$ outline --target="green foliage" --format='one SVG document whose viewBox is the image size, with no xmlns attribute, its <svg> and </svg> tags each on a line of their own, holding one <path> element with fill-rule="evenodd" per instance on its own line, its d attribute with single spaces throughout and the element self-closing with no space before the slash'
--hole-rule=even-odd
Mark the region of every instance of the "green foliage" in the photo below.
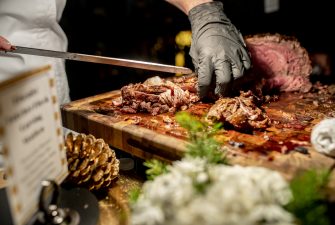
<svg viewBox="0 0 335 225">
<path fill-rule="evenodd" d="M 129 203 L 131 204 L 135 204 L 139 198 L 139 197 L 141 193 L 141 188 L 137 187 L 135 188 L 134 188 L 130 190 L 128 195 Z"/>
<path fill-rule="evenodd" d="M 180 112 L 176 114 L 176 121 L 184 128 L 188 131 L 190 140 L 191 142 L 196 140 L 202 137 L 203 138 L 208 138 L 212 137 L 215 133 L 222 128 L 222 124 L 221 123 L 217 123 L 212 126 L 211 126 L 207 123 L 203 121 L 202 121 L 186 112 Z"/>
<path fill-rule="evenodd" d="M 209 163 L 220 164 L 227 164 L 227 160 L 224 154 L 220 149 L 221 148 L 220 144 L 212 138 L 208 138 L 206 139 L 199 138 L 199 139 L 194 141 L 187 146 L 187 149 L 186 156 L 195 157 L 205 158 Z"/>
<path fill-rule="evenodd" d="M 219 143 L 213 138 L 217 131 L 222 128 L 222 124 L 218 123 L 211 126 L 207 123 L 196 118 L 185 112 L 181 112 L 176 114 L 176 120 L 181 126 L 187 130 L 189 135 L 190 143 L 187 148 L 186 156 L 195 157 L 205 158 L 209 163 L 213 163 L 217 164 L 219 163 L 223 163 L 227 164 L 227 160 L 222 149 L 221 148 L 221 144 Z"/>
<path fill-rule="evenodd" d="M 147 178 L 148 180 L 152 180 L 156 177 L 169 171 L 167 169 L 167 164 L 158 160 L 154 159 L 150 160 L 149 160 L 145 162 L 144 161 L 144 166 L 148 167 L 148 169 L 146 171 Z"/>
<path fill-rule="evenodd" d="M 326 198 L 325 194 L 323 192 L 324 187 L 326 186 L 329 180 L 329 172 L 325 171 L 315 171 L 311 170 L 313 171 L 308 171 L 301 175 L 291 181 L 290 186 L 293 196 L 293 200 L 286 206 L 287 210 L 294 214 L 299 220 L 299 224 L 306 225 L 329 225 L 330 222 L 326 214 L 327 212 L 327 205 L 325 204 Z"/>
</svg>

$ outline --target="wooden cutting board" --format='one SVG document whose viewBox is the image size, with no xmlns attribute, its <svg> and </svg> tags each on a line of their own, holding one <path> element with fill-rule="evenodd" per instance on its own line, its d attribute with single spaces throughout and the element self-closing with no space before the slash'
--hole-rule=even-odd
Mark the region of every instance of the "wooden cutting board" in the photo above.
<svg viewBox="0 0 335 225">
<path fill-rule="evenodd" d="M 229 161 L 234 164 L 262 166 L 279 171 L 287 178 L 291 178 L 300 171 L 316 168 L 330 169 L 335 163 L 334 159 L 320 154 L 313 149 L 310 143 L 310 134 L 313 126 L 324 118 L 335 115 L 335 104 L 329 96 L 317 94 L 291 94 L 281 94 L 279 100 L 264 105 L 265 110 L 272 121 L 276 121 L 273 125 L 264 131 L 255 131 L 251 133 L 243 133 L 232 130 L 224 130 L 218 135 L 218 139 L 227 147 Z M 61 107 L 63 123 L 65 127 L 81 133 L 92 134 L 98 138 L 102 138 L 112 147 L 129 153 L 143 159 L 156 158 L 167 161 L 172 161 L 182 157 L 187 143 L 187 132 L 177 124 L 172 113 L 168 113 L 155 116 L 147 114 L 115 114 L 111 109 L 112 102 L 120 97 L 120 90 L 102 94 L 71 102 Z M 193 114 L 200 116 L 205 114 L 212 105 L 199 103 L 191 107 L 188 111 Z M 242 148 L 233 147 L 232 141 L 245 144 Z M 303 147 L 308 150 L 308 154 L 304 154 L 295 150 Z"/>
</svg>

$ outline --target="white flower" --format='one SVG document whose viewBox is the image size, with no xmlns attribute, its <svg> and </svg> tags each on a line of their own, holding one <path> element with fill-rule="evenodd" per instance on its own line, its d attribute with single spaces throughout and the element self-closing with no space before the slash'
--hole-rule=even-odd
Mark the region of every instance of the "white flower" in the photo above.
<svg viewBox="0 0 335 225">
<path fill-rule="evenodd" d="M 275 202 L 279 204 L 284 205 L 288 203 L 292 197 L 292 195 L 288 187 L 287 183 L 281 175 L 277 172 L 271 171 L 271 173 L 268 172 L 270 171 L 262 171 L 258 170 L 263 176 L 261 177 L 263 178 L 258 180 L 258 184 L 260 189 L 262 192 L 264 199 L 266 199 L 270 202 Z M 262 169 L 264 168 L 259 168 Z"/>
<path fill-rule="evenodd" d="M 181 161 L 176 161 L 172 164 L 174 165 L 168 169 L 172 172 L 170 173 L 180 173 L 191 177 L 195 175 L 204 171 L 206 167 L 207 161 L 203 159 L 199 158 L 186 158 Z"/>
<path fill-rule="evenodd" d="M 256 206 L 250 213 L 249 218 L 250 224 L 259 224 L 278 225 L 285 225 L 294 224 L 294 218 L 291 214 L 286 211 L 281 207 L 277 205 L 259 205 L 261 206 Z"/>
<path fill-rule="evenodd" d="M 164 224 L 165 217 L 164 219 L 164 213 L 160 205 L 155 206 L 151 204 L 150 200 L 146 199 L 142 199 L 137 202 L 139 203 L 135 205 L 132 210 L 133 210 L 131 221 L 132 224 L 137 225 L 149 225 Z"/>
<path fill-rule="evenodd" d="M 214 225 L 237 225 L 241 224 L 246 225 L 284 225 L 293 224 L 294 217 L 282 207 L 292 198 L 288 184 L 279 173 L 264 168 L 235 166 L 215 165 L 207 164 L 206 160 L 195 158 L 196 159 L 188 158 L 181 161 L 174 162 L 169 169 L 169 173 L 159 176 L 154 181 L 146 182 L 144 185 L 142 194 L 138 202 L 135 204 L 133 212 L 133 224 L 161 224 L 168 225 L 172 224 L 191 225 L 203 224 Z M 148 221 L 150 217 L 152 221 Z"/>
<path fill-rule="evenodd" d="M 195 179 L 196 183 L 200 184 L 202 183 L 206 183 L 209 179 L 209 177 L 207 173 L 203 172 L 202 172 L 198 174 L 197 175 Z"/>
<path fill-rule="evenodd" d="M 174 224 L 192 225 L 201 224 L 205 225 L 210 224 L 214 225 L 215 224 L 221 224 L 224 219 L 225 214 L 221 212 L 219 207 L 211 202 L 207 201 L 203 196 L 201 196 L 194 198 L 194 199 L 191 204 L 190 204 L 186 207 L 182 208 L 177 211 L 176 212 L 176 223 Z"/>
<path fill-rule="evenodd" d="M 143 192 L 146 198 L 150 199 L 152 202 L 163 205 L 179 206 L 192 199 L 195 190 L 194 190 L 191 178 L 177 173 L 171 174 L 173 173 L 169 173 L 157 177 L 154 181 L 152 181 L 145 183 L 143 188 Z"/>
</svg>

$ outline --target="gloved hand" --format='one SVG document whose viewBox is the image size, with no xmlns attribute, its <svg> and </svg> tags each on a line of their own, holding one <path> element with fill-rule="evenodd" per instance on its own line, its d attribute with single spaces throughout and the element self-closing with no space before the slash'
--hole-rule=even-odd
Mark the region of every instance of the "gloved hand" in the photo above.
<svg viewBox="0 0 335 225">
<path fill-rule="evenodd" d="M 251 62 L 245 43 L 241 34 L 226 16 L 223 12 L 223 4 L 220 2 L 211 2 L 207 3 L 201 4 L 189 10 L 189 18 L 192 28 L 192 42 L 190 52 L 195 68 L 195 71 L 198 75 L 198 91 L 201 98 L 205 97 L 208 93 L 210 86 L 214 86 L 211 82 L 215 82 L 215 94 L 219 96 L 225 95 L 228 90 L 227 88 L 232 81 L 242 76 L 246 70 L 250 68 Z"/>
<path fill-rule="evenodd" d="M 12 45 L 7 41 L 9 40 L 7 40 L 1 36 L 0 37 L 0 52 L 1 50 L 4 51 L 8 51 L 12 49 Z"/>
</svg>

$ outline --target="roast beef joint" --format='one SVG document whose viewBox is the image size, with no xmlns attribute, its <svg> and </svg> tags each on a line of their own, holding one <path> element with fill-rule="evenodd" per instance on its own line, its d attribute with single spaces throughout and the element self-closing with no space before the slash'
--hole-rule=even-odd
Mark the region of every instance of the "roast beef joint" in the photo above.
<svg viewBox="0 0 335 225">
<path fill-rule="evenodd" d="M 309 79 L 312 69 L 311 62 L 307 50 L 301 46 L 298 40 L 292 37 L 276 34 L 271 35 L 269 34 L 264 34 L 260 35 L 257 35 L 246 37 L 245 40 L 249 51 L 251 55 L 252 65 L 253 67 L 245 77 L 249 77 L 255 81 L 259 80 L 260 77 L 264 77 L 266 81 L 265 86 L 266 89 L 278 89 L 283 92 L 293 92 L 291 91 L 307 92 L 311 89 L 312 85 Z"/>
</svg>

